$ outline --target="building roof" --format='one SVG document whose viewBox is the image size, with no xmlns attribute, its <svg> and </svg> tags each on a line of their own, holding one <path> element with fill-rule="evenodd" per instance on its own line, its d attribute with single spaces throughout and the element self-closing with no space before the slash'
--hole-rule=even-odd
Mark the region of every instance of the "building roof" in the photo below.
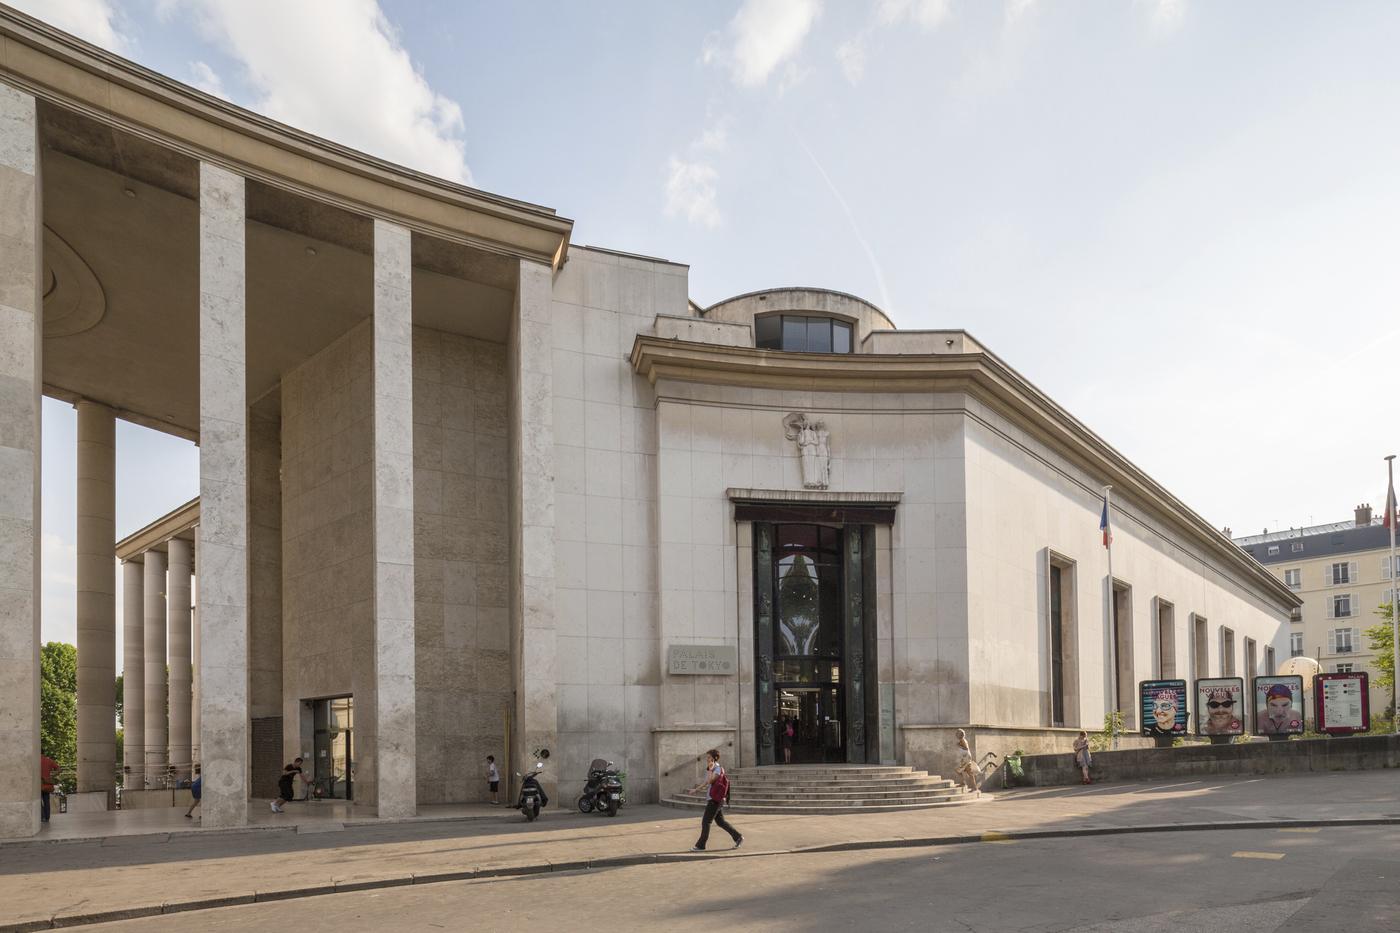
<svg viewBox="0 0 1400 933">
<path fill-rule="evenodd" d="M 1358 526 L 1353 523 L 1340 522 L 1334 524 L 1309 527 L 1286 534 L 1267 535 L 1236 539 L 1241 548 L 1263 564 L 1273 564 L 1389 549 L 1390 531 L 1381 524 Z M 1277 553 L 1270 553 L 1270 548 L 1277 548 Z"/>
</svg>

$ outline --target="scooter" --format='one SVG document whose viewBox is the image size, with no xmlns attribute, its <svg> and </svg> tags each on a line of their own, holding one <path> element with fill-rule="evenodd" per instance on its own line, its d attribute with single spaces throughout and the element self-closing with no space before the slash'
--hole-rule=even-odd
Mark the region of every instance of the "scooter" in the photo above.
<svg viewBox="0 0 1400 933">
<path fill-rule="evenodd" d="M 540 814 L 542 807 L 548 806 L 548 800 L 538 780 L 538 775 L 542 773 L 544 767 L 543 760 L 549 758 L 549 749 L 541 749 L 534 752 L 538 760 L 535 766 L 523 775 L 517 771 L 516 776 L 522 779 L 520 794 L 515 808 L 521 811 L 528 822 L 534 821 Z"/>
<path fill-rule="evenodd" d="M 577 801 L 578 808 L 581 813 L 604 812 L 609 816 L 616 816 L 618 809 L 627 802 L 620 774 L 612 762 L 601 759 L 596 759 L 591 763 L 584 791 Z"/>
</svg>

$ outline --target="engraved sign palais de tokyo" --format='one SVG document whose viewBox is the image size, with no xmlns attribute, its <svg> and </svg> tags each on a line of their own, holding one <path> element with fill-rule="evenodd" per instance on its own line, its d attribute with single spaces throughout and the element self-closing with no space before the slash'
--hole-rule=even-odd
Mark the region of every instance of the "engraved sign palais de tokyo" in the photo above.
<svg viewBox="0 0 1400 933">
<path fill-rule="evenodd" d="M 671 644 L 669 648 L 669 673 L 675 675 L 727 675 L 737 673 L 737 648 L 733 646 L 689 645 Z"/>
</svg>

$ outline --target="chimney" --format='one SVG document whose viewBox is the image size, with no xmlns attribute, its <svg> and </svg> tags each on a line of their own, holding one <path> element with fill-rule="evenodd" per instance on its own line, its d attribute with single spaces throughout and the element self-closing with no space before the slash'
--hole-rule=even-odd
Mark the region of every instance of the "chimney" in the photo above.
<svg viewBox="0 0 1400 933">
<path fill-rule="evenodd" d="M 1223 534 L 1228 538 L 1232 537 L 1232 529 L 1228 526 L 1223 527 Z"/>
<path fill-rule="evenodd" d="M 1372 506 L 1368 503 L 1360 505 L 1355 508 L 1355 525 L 1358 527 L 1365 527 L 1371 525 L 1372 513 Z"/>
</svg>

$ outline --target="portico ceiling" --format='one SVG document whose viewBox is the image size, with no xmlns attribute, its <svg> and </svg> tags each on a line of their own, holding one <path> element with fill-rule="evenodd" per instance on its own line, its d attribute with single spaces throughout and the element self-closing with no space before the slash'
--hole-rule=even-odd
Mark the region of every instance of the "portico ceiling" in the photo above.
<svg viewBox="0 0 1400 933">
<path fill-rule="evenodd" d="M 128 419 L 195 439 L 198 429 L 198 163 L 193 159 L 53 105 L 42 107 L 42 169 L 46 272 L 44 371 L 46 393 L 63 398 L 87 397 L 112 406 Z M 257 181 L 247 184 L 247 268 L 248 394 L 253 401 L 276 387 L 283 375 L 372 313 L 372 220 Z M 513 305 L 514 259 L 415 233 L 413 283 L 415 324 L 498 342 L 506 340 Z"/>
</svg>

